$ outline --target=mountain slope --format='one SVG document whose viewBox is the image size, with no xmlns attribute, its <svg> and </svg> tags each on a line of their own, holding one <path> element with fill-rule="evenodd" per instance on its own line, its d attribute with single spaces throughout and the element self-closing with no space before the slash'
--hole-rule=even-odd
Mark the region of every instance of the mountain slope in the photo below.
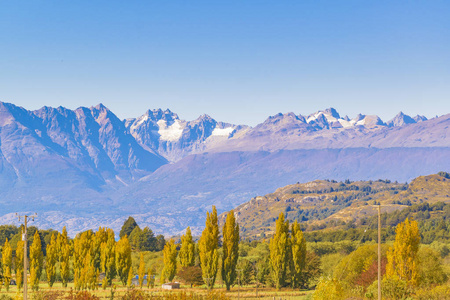
<svg viewBox="0 0 450 300">
<path fill-rule="evenodd" d="M 303 226 L 317 228 L 322 223 L 327 223 L 331 221 L 338 221 L 351 222 L 378 213 L 372 204 L 381 204 L 383 213 L 402 209 L 410 205 L 425 202 L 431 203 L 440 202 L 450 203 L 450 179 L 437 175 L 416 177 L 409 185 L 384 180 L 370 181 L 342 182 L 319 180 L 302 184 L 289 185 L 278 189 L 274 192 L 263 196 L 254 197 L 249 201 L 236 207 L 234 211 L 241 230 L 241 236 L 245 238 L 260 238 L 273 233 L 275 221 L 280 213 L 284 213 L 290 221 L 298 220 Z M 218 217 L 223 225 L 225 213 Z"/>
</svg>

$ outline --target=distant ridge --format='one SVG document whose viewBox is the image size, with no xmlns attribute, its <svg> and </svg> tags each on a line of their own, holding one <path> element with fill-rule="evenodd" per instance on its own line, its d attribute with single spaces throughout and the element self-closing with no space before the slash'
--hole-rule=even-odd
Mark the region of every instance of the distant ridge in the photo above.
<svg viewBox="0 0 450 300">
<path fill-rule="evenodd" d="M 140 117 L 122 120 L 102 104 L 90 108 L 82 107 L 72 110 L 61 107 L 46 107 L 33 111 L 7 103 L 0 102 L 0 215 L 3 223 L 12 220 L 7 214 L 32 210 L 41 214 L 38 225 L 60 229 L 67 224 L 71 234 L 100 225 L 117 226 L 129 215 L 134 215 L 136 220 L 160 233 L 170 234 L 178 232 L 189 225 L 200 230 L 205 211 L 215 204 L 221 212 L 234 207 L 253 197 L 293 182 L 329 178 L 340 180 L 347 178 L 366 179 L 389 178 L 393 180 L 406 181 L 421 175 L 450 169 L 450 114 L 428 120 L 422 116 L 411 117 L 401 113 L 386 123 L 377 116 L 360 114 L 354 118 L 342 117 L 333 107 L 305 116 L 293 113 L 277 114 L 254 127 L 220 122 L 205 114 L 193 121 L 185 121 L 172 111 L 159 109 L 149 110 Z"/>
</svg>

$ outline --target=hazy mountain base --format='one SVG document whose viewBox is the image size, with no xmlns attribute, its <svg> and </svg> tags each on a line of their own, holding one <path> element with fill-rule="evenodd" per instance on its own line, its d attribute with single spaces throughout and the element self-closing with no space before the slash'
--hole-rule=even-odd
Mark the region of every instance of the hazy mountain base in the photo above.
<svg viewBox="0 0 450 300">
<path fill-rule="evenodd" d="M 355 180 L 374 180 L 387 178 L 393 181 L 405 182 L 423 174 L 435 173 L 441 170 L 450 170 L 450 148 L 400 148 L 378 149 L 357 148 L 351 149 L 291 150 L 247 152 L 207 153 L 189 156 L 176 163 L 163 166 L 153 173 L 130 185 L 117 190 L 107 186 L 101 191 L 67 184 L 67 176 L 54 176 L 48 182 L 46 178 L 36 177 L 30 178 L 26 188 L 15 186 L 8 192 L 4 190 L 0 191 L 0 209 L 3 214 L 15 211 L 45 211 L 36 221 L 36 225 L 42 228 L 52 227 L 59 230 L 66 224 L 71 235 L 87 228 L 107 226 L 117 231 L 127 215 L 133 215 L 139 223 L 152 228 L 155 232 L 169 235 L 178 233 L 188 226 L 194 227 L 193 233 L 198 234 L 204 224 L 205 211 L 215 204 L 220 212 L 229 210 L 257 195 L 263 195 L 294 182 L 305 182 L 316 179 Z M 10 222 L 15 218 L 11 215 L 2 217 L 2 223 Z"/>
</svg>

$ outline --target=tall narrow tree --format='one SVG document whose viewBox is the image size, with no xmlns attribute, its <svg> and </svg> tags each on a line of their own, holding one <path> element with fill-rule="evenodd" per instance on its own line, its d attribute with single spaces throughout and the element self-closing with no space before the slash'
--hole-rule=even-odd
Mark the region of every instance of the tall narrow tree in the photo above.
<svg viewBox="0 0 450 300">
<path fill-rule="evenodd" d="M 49 244 L 47 245 L 46 250 L 46 259 L 45 264 L 47 280 L 49 287 L 52 287 L 56 279 L 56 275 L 57 249 L 57 244 L 56 235 L 52 234 L 51 240 Z"/>
<path fill-rule="evenodd" d="M 276 222 L 276 230 L 275 234 L 271 240 L 269 245 L 270 251 L 270 258 L 273 280 L 277 289 L 279 290 L 285 284 L 287 267 L 288 267 L 289 249 L 289 222 L 287 219 L 285 223 L 284 213 L 280 213 L 278 220 Z"/>
<path fill-rule="evenodd" d="M 64 225 L 62 232 L 62 234 L 58 234 L 58 250 L 59 248 L 58 254 L 60 269 L 60 274 L 63 287 L 67 287 L 67 284 L 69 280 L 70 272 L 70 267 L 71 247 L 68 238 L 66 227 Z"/>
<path fill-rule="evenodd" d="M 40 237 L 37 230 L 36 230 L 34 235 L 33 242 L 30 248 L 30 282 L 33 290 L 36 291 L 39 289 L 39 281 L 41 276 L 43 265 L 43 257 L 41 241 Z"/>
<path fill-rule="evenodd" d="M 140 253 L 140 259 L 138 273 L 139 281 L 139 285 L 142 290 L 144 280 L 145 278 L 145 264 L 144 257 L 143 253 Z"/>
<path fill-rule="evenodd" d="M 225 223 L 223 227 L 223 249 L 222 260 L 222 280 L 225 282 L 227 290 L 230 290 L 230 286 L 233 285 L 236 278 L 236 268 L 237 262 L 239 255 L 239 226 L 236 222 L 233 209 L 227 215 Z"/>
<path fill-rule="evenodd" d="M 180 263 L 181 267 L 183 267 L 194 266 L 195 262 L 195 244 L 193 240 L 190 228 L 191 227 L 187 227 L 186 232 L 181 238 L 181 247 L 179 253 Z"/>
<path fill-rule="evenodd" d="M 7 238 L 6 239 L 2 249 L 2 262 L 3 278 L 5 287 L 8 292 L 11 278 L 12 254 L 12 249 L 9 242 Z"/>
<path fill-rule="evenodd" d="M 126 235 L 117 242 L 116 247 L 116 266 L 117 272 L 122 283 L 125 287 L 127 285 L 128 277 L 132 265 L 131 256 L 131 247 L 128 239 Z"/>
<path fill-rule="evenodd" d="M 177 267 L 177 247 L 173 239 L 172 239 L 167 243 L 166 243 L 163 250 L 164 260 L 164 266 L 161 277 L 161 281 L 163 281 L 167 280 L 170 282 L 172 281 L 176 273 Z"/>
<path fill-rule="evenodd" d="M 19 290 L 23 287 L 23 277 L 24 257 L 24 243 L 22 240 L 18 241 L 16 250 L 15 255 L 15 264 L 16 284 Z"/>
<path fill-rule="evenodd" d="M 420 246 L 420 235 L 418 227 L 418 223 L 414 220 L 410 221 L 407 217 L 406 220 L 398 225 L 396 229 L 396 235 L 393 247 L 388 250 L 387 257 L 388 260 L 386 268 L 386 277 L 397 277 L 408 282 L 410 285 L 416 285 L 418 278 L 418 258 L 417 254 Z"/>
<path fill-rule="evenodd" d="M 202 233 L 199 243 L 199 251 L 200 261 L 203 277 L 205 279 L 208 289 L 211 289 L 214 285 L 218 269 L 218 260 L 219 256 L 218 254 L 219 232 L 218 226 L 217 211 L 214 205 L 211 213 L 207 212 L 207 216 L 205 224 L 205 228 Z"/>
<path fill-rule="evenodd" d="M 93 235 L 91 231 L 85 231 L 77 236 L 74 240 L 73 253 L 74 282 L 75 289 L 79 290 L 82 289 L 86 289 L 88 284 L 86 274 L 86 265 L 89 265 L 90 261 L 88 262 L 86 259 L 89 254 L 89 259 L 91 260 L 90 250 L 92 241 L 92 235 Z"/>
<path fill-rule="evenodd" d="M 291 241 L 290 243 L 292 251 L 292 257 L 290 266 L 291 268 L 291 280 L 292 288 L 297 288 L 300 286 L 302 274 L 304 270 L 306 262 L 306 241 L 304 237 L 303 233 L 297 221 L 292 224 L 291 231 Z"/>
<path fill-rule="evenodd" d="M 107 229 L 107 241 L 102 243 L 102 254 L 101 258 L 102 270 L 105 274 L 102 284 L 104 288 L 111 285 L 113 280 L 116 275 L 116 259 L 115 254 L 116 250 L 116 245 L 114 231 L 111 229 Z"/>
</svg>

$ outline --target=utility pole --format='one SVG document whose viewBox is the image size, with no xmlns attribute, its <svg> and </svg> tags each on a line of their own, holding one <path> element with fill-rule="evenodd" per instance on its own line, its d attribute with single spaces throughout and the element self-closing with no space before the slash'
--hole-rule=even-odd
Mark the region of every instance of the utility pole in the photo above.
<svg viewBox="0 0 450 300">
<path fill-rule="evenodd" d="M 17 218 L 18 217 L 20 223 L 21 219 L 25 220 L 24 221 L 24 230 L 22 234 L 22 240 L 24 243 L 24 262 L 23 283 L 23 300 L 27 300 L 27 265 L 28 267 L 27 258 L 27 223 L 29 218 L 31 218 L 33 222 L 36 216 L 37 218 L 37 216 L 36 212 L 34 215 L 30 216 L 27 215 L 21 216 L 16 213 Z"/>
<path fill-rule="evenodd" d="M 381 276 L 381 206 L 379 203 L 378 208 L 378 299 L 381 300 Z"/>
</svg>

